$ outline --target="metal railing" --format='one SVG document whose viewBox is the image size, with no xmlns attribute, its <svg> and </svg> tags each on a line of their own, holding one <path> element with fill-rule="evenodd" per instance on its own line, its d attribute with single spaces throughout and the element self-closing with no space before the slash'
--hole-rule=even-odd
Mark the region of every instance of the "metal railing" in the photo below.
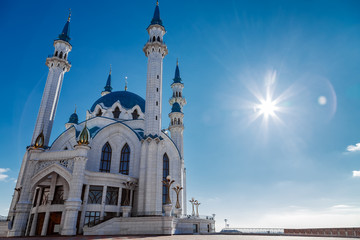
<svg viewBox="0 0 360 240">
<path fill-rule="evenodd" d="M 284 234 L 284 229 L 282 228 L 225 228 L 221 230 L 220 233 L 229 234 L 257 234 L 274 235 L 280 235 Z"/>
<path fill-rule="evenodd" d="M 147 217 L 160 216 L 164 216 L 164 213 L 161 211 L 149 211 L 147 212 L 133 212 L 131 213 L 131 217 Z"/>
<path fill-rule="evenodd" d="M 104 217 L 102 218 L 104 219 L 96 219 L 87 223 L 86 225 L 89 227 L 93 227 L 99 224 L 109 220 L 117 216 L 106 216 Z"/>
</svg>

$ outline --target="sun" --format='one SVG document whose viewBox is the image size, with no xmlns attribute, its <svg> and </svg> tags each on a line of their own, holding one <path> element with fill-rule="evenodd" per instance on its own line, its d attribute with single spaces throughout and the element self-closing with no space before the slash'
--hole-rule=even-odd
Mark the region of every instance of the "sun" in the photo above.
<svg viewBox="0 0 360 240">
<path fill-rule="evenodd" d="M 258 113 L 259 115 L 263 115 L 265 117 L 263 118 L 268 118 L 270 116 L 274 117 L 278 108 L 276 105 L 275 101 L 272 101 L 271 99 L 268 99 L 264 100 L 260 100 L 260 104 L 256 104 L 258 105 L 256 107 L 259 112 Z"/>
</svg>

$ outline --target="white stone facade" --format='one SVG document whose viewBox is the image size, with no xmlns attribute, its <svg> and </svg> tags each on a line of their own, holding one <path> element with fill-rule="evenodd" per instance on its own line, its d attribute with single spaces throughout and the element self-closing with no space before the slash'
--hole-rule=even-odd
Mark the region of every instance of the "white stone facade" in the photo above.
<svg viewBox="0 0 360 240">
<path fill-rule="evenodd" d="M 31 144 L 26 150 L 9 213 L 12 227 L 8 232 L 8 236 L 45 236 L 51 234 L 70 235 L 83 234 L 87 235 L 102 234 L 162 234 L 193 233 L 196 226 L 197 232 L 211 232 L 214 227 L 214 220 L 186 216 L 186 174 L 183 153 L 183 112 L 173 112 L 169 114 L 171 121 L 170 126 L 171 137 L 161 127 L 162 77 L 162 63 L 168 49 L 162 40 L 166 29 L 160 24 L 152 24 L 148 27 L 149 39 L 143 50 L 148 58 L 146 101 L 136 94 L 125 91 L 111 92 L 111 89 L 94 103 L 92 108 L 86 112 L 86 120 L 80 123 L 75 112 L 66 125 L 66 130 L 48 147 L 50 136 L 64 75 L 71 67 L 67 57 L 72 48 L 69 42 L 62 40 L 55 40 L 55 54 L 46 60 L 49 71 Z M 184 189 L 179 194 L 180 208 L 175 210 L 176 192 L 171 189 L 168 193 L 162 182 L 168 176 L 175 181 L 173 186 L 178 185 Z M 187 103 L 181 94 L 171 101 L 181 103 L 181 108 Z M 183 83 L 172 85 L 172 89 L 182 93 Z M 173 205 L 163 205 L 167 194 L 169 194 Z M 172 119 L 176 119 L 176 125 Z"/>
</svg>

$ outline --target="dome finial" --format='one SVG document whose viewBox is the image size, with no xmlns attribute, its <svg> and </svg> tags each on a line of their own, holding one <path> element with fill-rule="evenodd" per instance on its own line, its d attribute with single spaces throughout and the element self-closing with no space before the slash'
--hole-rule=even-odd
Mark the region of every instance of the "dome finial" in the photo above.
<svg viewBox="0 0 360 240">
<path fill-rule="evenodd" d="M 77 107 L 75 103 L 75 108 L 74 113 L 76 113 L 76 112 Z"/>
<path fill-rule="evenodd" d="M 85 125 L 82 131 L 79 136 L 77 143 L 80 145 L 85 145 L 89 144 L 89 134 L 86 123 L 85 121 Z"/>
<path fill-rule="evenodd" d="M 44 146 L 44 139 L 43 128 L 40 133 L 36 139 L 35 142 L 34 147 L 37 148 L 43 148 Z"/>
<path fill-rule="evenodd" d="M 177 60 L 176 64 L 178 67 L 178 57 Z"/>
<path fill-rule="evenodd" d="M 71 16 L 71 8 L 69 8 L 69 13 L 68 20 L 66 21 L 70 22 Z"/>
<path fill-rule="evenodd" d="M 159 6 L 159 4 L 158 0 L 157 0 L 156 5 Z"/>
<path fill-rule="evenodd" d="M 127 76 L 125 76 L 125 91 L 127 91 L 127 82 L 128 84 L 127 80 Z"/>
<path fill-rule="evenodd" d="M 109 75 L 111 75 L 112 69 L 112 65 L 110 63 L 110 70 Z"/>
</svg>

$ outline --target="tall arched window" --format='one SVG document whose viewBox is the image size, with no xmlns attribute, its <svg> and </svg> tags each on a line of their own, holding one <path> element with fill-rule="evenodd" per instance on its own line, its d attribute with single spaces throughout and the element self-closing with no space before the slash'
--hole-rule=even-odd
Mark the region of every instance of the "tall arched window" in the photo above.
<svg viewBox="0 0 360 240">
<path fill-rule="evenodd" d="M 158 41 L 160 42 L 160 37 L 158 35 L 157 40 Z"/>
<path fill-rule="evenodd" d="M 97 116 L 101 116 L 102 114 L 102 113 L 101 109 L 98 109 L 98 111 L 96 115 Z"/>
<path fill-rule="evenodd" d="M 60 58 L 64 57 L 63 56 L 63 52 L 60 52 L 59 57 Z"/>
<path fill-rule="evenodd" d="M 132 116 L 134 120 L 138 119 L 139 115 L 137 111 L 137 109 L 135 109 L 132 114 Z"/>
<path fill-rule="evenodd" d="M 117 106 L 113 112 L 114 119 L 115 118 L 119 118 L 119 116 L 121 112 L 118 106 Z"/>
<path fill-rule="evenodd" d="M 166 153 L 163 156 L 163 180 L 166 180 L 166 177 L 169 176 L 169 159 Z M 167 187 L 164 185 L 163 184 L 163 189 L 162 194 L 163 192 L 162 196 L 163 204 L 165 204 L 168 193 L 169 195 Z"/>
<path fill-rule="evenodd" d="M 110 172 L 111 161 L 111 157 L 112 151 L 110 144 L 108 142 L 103 146 L 102 151 L 100 166 L 100 172 Z"/>
<path fill-rule="evenodd" d="M 121 152 L 120 162 L 120 166 L 119 173 L 127 175 L 129 175 L 129 169 L 130 153 L 130 149 L 127 143 L 126 143 L 122 149 Z"/>
</svg>

